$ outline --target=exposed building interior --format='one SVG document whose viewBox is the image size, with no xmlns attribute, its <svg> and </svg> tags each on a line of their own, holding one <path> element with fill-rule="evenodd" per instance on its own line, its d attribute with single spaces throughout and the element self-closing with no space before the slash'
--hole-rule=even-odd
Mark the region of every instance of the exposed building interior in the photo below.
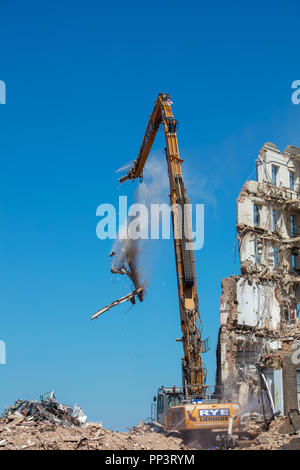
<svg viewBox="0 0 300 470">
<path fill-rule="evenodd" d="M 222 293 L 220 303 L 220 326 L 217 353 L 217 366 L 216 389 L 218 394 L 229 400 L 237 400 L 242 407 L 251 401 L 257 402 L 258 410 L 270 415 L 276 414 L 290 416 L 290 424 L 300 426 L 299 414 L 300 406 L 300 317 L 299 313 L 300 295 L 300 149 L 290 145 L 282 152 L 273 144 L 266 142 L 258 154 L 256 166 L 257 180 L 245 182 L 237 200 L 237 234 L 241 273 L 222 279 Z"/>
</svg>

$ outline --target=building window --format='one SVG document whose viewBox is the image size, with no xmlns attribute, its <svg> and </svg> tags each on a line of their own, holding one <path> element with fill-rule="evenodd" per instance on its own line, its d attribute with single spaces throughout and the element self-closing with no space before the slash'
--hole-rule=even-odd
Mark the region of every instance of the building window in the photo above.
<svg viewBox="0 0 300 470">
<path fill-rule="evenodd" d="M 292 260 L 291 258 L 291 260 L 292 270 L 298 274 L 299 276 L 300 274 L 300 270 L 298 258 L 298 251 L 297 249 L 293 249 L 291 253 Z"/>
<path fill-rule="evenodd" d="M 297 311 L 296 304 L 294 304 L 291 306 L 290 313 L 290 322 L 294 323 L 296 321 L 297 315 Z"/>
<path fill-rule="evenodd" d="M 255 263 L 260 263 L 262 262 L 263 248 L 263 244 L 261 240 L 259 239 L 257 240 L 255 240 L 254 248 L 255 250 Z"/>
<path fill-rule="evenodd" d="M 159 394 L 158 398 L 157 407 L 157 412 L 158 414 L 162 414 L 164 411 L 164 395 Z"/>
<path fill-rule="evenodd" d="M 290 189 L 293 190 L 294 190 L 294 180 L 295 176 L 294 172 L 291 172 L 290 170 L 289 175 Z"/>
<path fill-rule="evenodd" d="M 255 240 L 254 245 L 255 262 L 256 263 L 260 263 L 261 259 L 260 261 L 260 257 L 258 253 L 258 245 L 257 240 Z"/>
<path fill-rule="evenodd" d="M 295 223 L 294 215 L 291 215 L 290 220 L 290 236 L 293 237 L 295 236 L 295 232 L 294 221 Z"/>
<path fill-rule="evenodd" d="M 273 251 L 274 263 L 274 268 L 277 268 L 278 266 L 277 252 L 277 248 L 275 247 L 273 247 Z"/>
<path fill-rule="evenodd" d="M 298 320 L 299 316 L 299 306 L 296 302 L 294 305 L 293 303 L 289 309 L 285 311 L 286 319 L 289 323 L 294 324 L 295 324 L 297 318 Z M 300 341 L 299 344 L 300 346 Z"/>
<path fill-rule="evenodd" d="M 292 269 L 295 269 L 295 254 L 292 254 Z"/>
<path fill-rule="evenodd" d="M 277 186 L 277 179 L 278 167 L 274 165 L 272 165 L 272 181 L 273 185 Z"/>
<path fill-rule="evenodd" d="M 253 213 L 254 219 L 254 225 L 255 227 L 259 227 L 260 225 L 260 208 L 259 206 L 254 204 L 254 215 Z"/>
<path fill-rule="evenodd" d="M 180 395 L 176 394 L 175 395 L 171 394 L 173 395 L 168 395 L 168 408 L 169 408 L 173 406 L 178 406 L 180 405 L 182 401 Z"/>
<path fill-rule="evenodd" d="M 273 228 L 273 232 L 276 232 L 276 224 L 277 226 L 276 221 L 276 212 L 274 209 L 272 212 Z"/>
</svg>

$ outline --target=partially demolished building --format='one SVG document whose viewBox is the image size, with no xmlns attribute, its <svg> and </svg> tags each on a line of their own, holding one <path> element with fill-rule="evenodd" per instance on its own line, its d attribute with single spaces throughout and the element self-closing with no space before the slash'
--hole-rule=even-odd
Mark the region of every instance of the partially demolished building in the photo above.
<svg viewBox="0 0 300 470">
<path fill-rule="evenodd" d="M 299 314 L 300 294 L 300 149 L 290 145 L 281 153 L 274 144 L 266 143 L 261 149 L 257 159 L 257 181 L 246 181 L 237 200 L 237 232 L 241 270 L 241 274 L 222 279 L 222 292 L 220 306 L 220 327 L 217 354 L 217 375 L 216 380 L 218 393 L 225 399 L 236 400 L 242 405 L 259 397 L 263 380 L 269 393 L 272 412 L 287 415 L 300 409 L 300 323 Z"/>
</svg>

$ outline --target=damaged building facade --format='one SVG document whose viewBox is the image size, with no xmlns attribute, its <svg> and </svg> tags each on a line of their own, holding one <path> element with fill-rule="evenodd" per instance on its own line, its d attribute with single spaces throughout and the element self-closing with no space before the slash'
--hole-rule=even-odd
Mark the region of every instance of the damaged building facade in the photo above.
<svg viewBox="0 0 300 470">
<path fill-rule="evenodd" d="M 222 279 L 222 292 L 220 304 L 220 327 L 217 354 L 217 366 L 216 389 L 223 398 L 237 401 L 242 405 L 260 399 L 261 388 L 268 394 L 269 404 L 272 412 L 287 416 L 300 410 L 300 321 L 299 316 L 300 294 L 300 149 L 290 145 L 281 153 L 274 144 L 266 143 L 262 148 L 257 159 L 257 180 L 245 182 L 237 201 L 237 233 L 241 270 L 241 274 Z"/>
</svg>

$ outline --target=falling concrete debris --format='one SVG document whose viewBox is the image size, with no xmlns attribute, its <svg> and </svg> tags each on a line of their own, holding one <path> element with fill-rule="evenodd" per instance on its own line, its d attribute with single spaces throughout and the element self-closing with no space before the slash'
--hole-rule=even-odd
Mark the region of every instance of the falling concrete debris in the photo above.
<svg viewBox="0 0 300 470">
<path fill-rule="evenodd" d="M 140 280 L 140 273 L 138 267 L 138 256 L 140 251 L 139 246 L 139 239 L 134 239 L 130 238 L 130 232 L 129 228 L 131 219 L 129 219 L 126 227 L 120 230 L 119 236 L 114 245 L 113 250 L 110 255 L 113 259 L 111 266 L 111 272 L 114 274 L 127 275 L 132 282 L 136 290 L 142 287 L 144 287 L 144 283 Z"/>
<path fill-rule="evenodd" d="M 122 241 L 120 238 L 116 241 L 114 249 L 109 256 L 113 258 L 113 261 L 111 267 L 111 273 L 123 275 L 127 275 L 135 287 L 135 290 L 95 312 L 91 318 L 92 320 L 96 318 L 113 307 L 118 305 L 129 300 L 134 305 L 136 295 L 141 303 L 143 300 L 145 289 L 145 283 L 141 282 L 137 264 L 137 259 L 138 251 L 137 240 L 126 239 Z"/>
<path fill-rule="evenodd" d="M 136 259 L 137 255 L 137 251 L 133 250 L 130 246 L 125 256 L 126 258 L 126 262 L 122 258 L 117 261 L 119 262 L 113 261 L 111 268 L 111 273 L 123 275 L 127 275 L 132 282 L 137 292 L 138 290 L 138 297 L 141 302 L 143 299 L 143 295 L 144 287 L 140 280 L 139 272 L 137 268 L 137 263 Z M 131 247 L 131 241 L 129 241 L 129 243 Z M 113 254 L 109 256 L 114 256 Z"/>
<path fill-rule="evenodd" d="M 300 338 L 300 324 L 299 315 L 300 291 L 300 149 L 289 145 L 281 154 L 274 144 L 266 143 L 260 151 L 257 161 L 257 181 L 246 181 L 237 200 L 237 226 L 241 274 L 222 279 L 222 292 L 220 310 L 220 326 L 217 354 L 217 390 L 222 399 L 237 400 L 241 406 L 257 396 L 259 411 L 268 416 L 276 414 L 288 416 L 290 410 L 300 409 L 300 350 L 298 346 L 298 358 L 296 352 Z M 300 416 L 294 418 L 300 430 Z M 287 430 L 292 431 L 292 425 L 287 421 Z"/>
<path fill-rule="evenodd" d="M 140 273 L 138 267 L 138 255 L 139 251 L 138 240 L 134 240 L 129 237 L 128 230 L 128 224 L 125 229 L 121 229 L 119 235 L 109 256 L 113 259 L 111 266 L 111 274 L 127 275 L 131 282 L 132 282 L 135 289 L 130 293 L 102 308 L 93 314 L 91 318 L 92 320 L 98 317 L 105 312 L 111 309 L 111 308 L 129 300 L 133 304 L 135 304 L 135 297 L 137 297 L 141 303 L 143 301 L 145 290 L 145 282 L 142 282 L 140 278 Z"/>
<path fill-rule="evenodd" d="M 130 235 L 130 224 L 135 218 L 129 217 L 126 224 L 120 227 L 117 240 L 115 242 L 109 255 L 112 259 L 111 268 L 111 273 L 123 276 L 127 276 L 133 285 L 132 292 L 97 311 L 92 317 L 92 319 L 96 318 L 111 308 L 120 304 L 127 300 L 134 302 L 136 295 L 139 301 L 143 301 L 148 284 L 142 276 L 142 269 L 147 263 L 141 261 L 141 253 L 142 251 L 141 246 L 144 240 L 138 239 L 133 239 Z M 160 204 L 167 202 L 165 199 L 168 192 L 169 184 L 168 176 L 161 158 L 156 157 L 153 161 L 148 162 L 146 179 L 138 187 L 135 193 L 135 199 L 138 204 L 143 204 L 149 208 L 152 203 Z M 141 233 L 148 226 L 149 222 L 146 217 L 141 216 L 139 219 Z M 117 172 L 133 166 L 134 161 L 117 170 Z"/>
<path fill-rule="evenodd" d="M 144 289 L 142 288 L 138 288 L 138 289 L 115 301 L 103 308 L 94 313 L 92 317 L 91 318 L 92 320 L 98 317 L 102 314 L 107 311 L 111 308 L 129 300 L 132 304 L 135 304 L 135 296 L 137 296 L 141 302 L 143 299 L 143 293 Z"/>
</svg>

